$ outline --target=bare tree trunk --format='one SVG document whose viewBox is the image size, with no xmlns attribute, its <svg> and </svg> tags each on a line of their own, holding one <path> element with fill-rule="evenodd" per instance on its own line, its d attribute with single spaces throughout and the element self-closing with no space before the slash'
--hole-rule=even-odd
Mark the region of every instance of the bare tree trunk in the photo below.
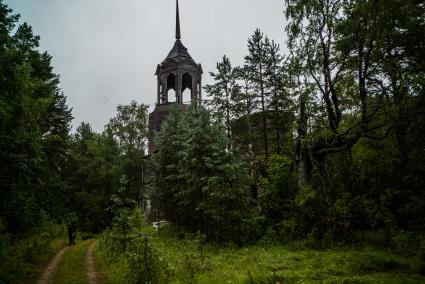
<svg viewBox="0 0 425 284">
<path fill-rule="evenodd" d="M 277 89 L 276 91 L 277 86 L 274 86 L 274 117 L 275 125 L 276 137 L 277 149 L 277 153 L 280 154 L 280 136 L 278 116 L 279 110 L 277 98 Z"/>
<path fill-rule="evenodd" d="M 251 115 L 252 103 L 251 99 L 248 98 L 249 94 L 249 90 L 248 81 L 245 80 L 245 86 L 244 84 L 245 91 L 246 97 L 247 95 L 246 107 L 246 111 L 245 116 L 247 125 L 248 135 L 248 145 L 253 145 L 253 144 L 252 125 L 251 124 Z"/>
<path fill-rule="evenodd" d="M 264 145 L 265 155 L 267 159 L 269 155 L 268 140 L 267 127 L 266 110 L 265 93 L 264 88 L 263 73 L 262 66 L 260 63 L 260 85 L 261 99 L 262 115 L 263 133 Z"/>
<path fill-rule="evenodd" d="M 298 135 L 296 143 L 296 161 L 298 176 L 298 184 L 300 191 L 304 190 L 307 184 L 308 175 L 307 170 L 307 155 L 305 147 L 304 142 L 307 132 L 307 126 L 308 118 L 306 112 L 306 101 L 304 96 L 300 94 L 300 110 L 298 124 L 298 130 L 297 128 Z"/>
<path fill-rule="evenodd" d="M 227 86 L 225 87 L 226 103 L 226 119 L 227 131 L 227 135 L 230 142 L 231 140 L 231 129 L 230 108 L 230 101 L 229 92 Z M 230 150 L 231 146 L 230 143 L 228 147 Z"/>
</svg>

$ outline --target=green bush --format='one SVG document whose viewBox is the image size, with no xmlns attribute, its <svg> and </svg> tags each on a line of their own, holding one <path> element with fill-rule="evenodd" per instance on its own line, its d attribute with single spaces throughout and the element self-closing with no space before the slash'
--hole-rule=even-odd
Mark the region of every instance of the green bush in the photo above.
<svg viewBox="0 0 425 284">
<path fill-rule="evenodd" d="M 128 264 L 128 273 L 126 276 L 126 283 L 163 283 L 167 278 L 167 262 L 162 258 L 160 256 L 159 252 L 152 248 L 149 243 L 148 239 L 147 237 L 135 239 L 132 243 L 132 248 L 126 252 L 125 257 Z"/>
<path fill-rule="evenodd" d="M 168 264 L 161 256 L 160 252 L 154 249 L 149 243 L 150 237 L 146 229 L 142 230 L 144 225 L 142 216 L 139 209 L 132 210 L 126 209 L 121 209 L 117 214 L 111 229 L 104 232 L 99 243 L 100 254 L 106 264 L 114 274 L 114 281 L 118 282 L 133 283 L 162 283 L 166 281 L 168 268 Z"/>
<path fill-rule="evenodd" d="M 64 226 L 56 224 L 50 221 L 46 217 L 42 222 L 42 226 L 35 232 L 32 235 L 18 239 L 9 234 L 5 231 L 6 225 L 1 219 L 0 222 L 0 283 L 17 283 L 27 278 L 34 279 L 38 276 L 37 268 L 42 258 L 56 249 L 52 241 L 59 238 L 63 238 L 65 234 L 65 230 Z"/>
<path fill-rule="evenodd" d="M 262 237 L 259 242 L 261 244 L 270 244 L 277 243 L 279 242 L 279 238 L 278 233 L 272 228 L 274 227 L 269 227 Z"/>
<path fill-rule="evenodd" d="M 418 256 L 418 260 L 416 270 L 419 274 L 424 275 L 425 275 L 425 239 L 423 238 L 421 238 L 419 246 Z"/>
<path fill-rule="evenodd" d="M 357 260 L 351 263 L 351 271 L 360 274 L 365 274 L 375 272 L 380 272 L 401 271 L 410 269 L 409 265 L 401 261 L 395 257 L 387 257 L 389 256 L 384 257 L 380 255 L 372 254 L 367 255 L 365 254 L 361 260 Z"/>
</svg>

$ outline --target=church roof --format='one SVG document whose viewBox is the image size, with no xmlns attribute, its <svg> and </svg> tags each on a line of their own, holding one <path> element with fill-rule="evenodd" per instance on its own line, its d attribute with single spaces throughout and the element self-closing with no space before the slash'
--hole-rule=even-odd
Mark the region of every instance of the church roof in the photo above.
<svg viewBox="0 0 425 284">
<path fill-rule="evenodd" d="M 180 61 L 185 59 L 189 59 L 193 64 L 196 64 L 188 52 L 188 50 L 183 44 L 181 41 L 180 22 L 179 9 L 178 0 L 176 0 L 176 40 L 172 49 L 171 50 L 168 55 L 162 63 L 162 65 L 163 65 L 170 61 Z"/>
<path fill-rule="evenodd" d="M 189 58 L 193 60 L 189 53 L 188 54 L 188 49 L 184 46 L 180 39 L 177 39 L 173 47 L 166 58 L 163 62 L 162 64 L 165 64 L 167 60 L 172 59 L 177 59 L 183 57 Z"/>
</svg>

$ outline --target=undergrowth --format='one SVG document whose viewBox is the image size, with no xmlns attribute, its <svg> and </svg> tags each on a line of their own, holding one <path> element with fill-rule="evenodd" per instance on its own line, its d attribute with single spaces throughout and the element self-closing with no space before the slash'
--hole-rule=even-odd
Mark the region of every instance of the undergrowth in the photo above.
<svg viewBox="0 0 425 284">
<path fill-rule="evenodd" d="M 307 241 L 291 242 L 284 244 L 264 240 L 256 244 L 247 246 L 208 244 L 197 234 L 186 234 L 182 232 L 177 233 L 169 227 L 163 227 L 158 233 L 153 227 L 143 226 L 133 232 L 142 237 L 129 237 L 126 252 L 111 249 L 111 243 L 114 236 L 112 231 L 106 232 L 102 238 L 97 256 L 104 269 L 107 283 L 301 283 L 425 283 L 425 277 L 420 274 L 419 260 L 420 256 L 400 252 L 394 249 L 381 248 L 371 245 L 342 245 L 316 248 L 312 248 Z M 156 272 L 148 279 L 141 276 L 149 269 Z M 152 252 L 152 258 L 147 258 L 145 248 Z"/>
<path fill-rule="evenodd" d="M 24 236 L 16 237 L 5 232 L 5 225 L 0 222 L 0 283 L 13 283 L 32 282 L 39 277 L 46 265 L 57 250 L 65 244 L 65 227 L 60 225 L 55 224 L 45 219 L 42 226 L 36 231 Z"/>
</svg>

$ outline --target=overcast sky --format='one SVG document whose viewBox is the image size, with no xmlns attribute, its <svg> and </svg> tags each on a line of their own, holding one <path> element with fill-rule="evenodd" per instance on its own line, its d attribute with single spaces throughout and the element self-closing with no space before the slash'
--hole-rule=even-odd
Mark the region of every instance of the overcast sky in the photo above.
<svg viewBox="0 0 425 284">
<path fill-rule="evenodd" d="M 41 35 L 41 50 L 45 50 L 53 56 L 54 72 L 61 75 L 61 87 L 68 99 L 68 105 L 73 108 L 74 128 L 83 121 L 90 123 L 96 131 L 101 131 L 115 113 L 115 109 L 118 104 L 127 104 L 132 100 L 153 106 L 156 99 L 156 79 L 154 75 L 157 64 L 162 62 L 174 44 L 175 20 L 175 0 L 5 0 L 6 4 L 17 13 L 21 14 L 21 20 L 29 23 L 33 27 L 35 34 Z M 283 0 L 180 0 L 180 11 L 182 35 L 182 41 L 195 61 L 202 64 L 204 72 L 203 84 L 212 82 L 207 72 L 214 71 L 216 62 L 225 54 L 230 58 L 233 65 L 241 64 L 247 51 L 246 44 L 248 38 L 257 27 L 283 46 L 286 39 L 284 29 Z"/>
</svg>

